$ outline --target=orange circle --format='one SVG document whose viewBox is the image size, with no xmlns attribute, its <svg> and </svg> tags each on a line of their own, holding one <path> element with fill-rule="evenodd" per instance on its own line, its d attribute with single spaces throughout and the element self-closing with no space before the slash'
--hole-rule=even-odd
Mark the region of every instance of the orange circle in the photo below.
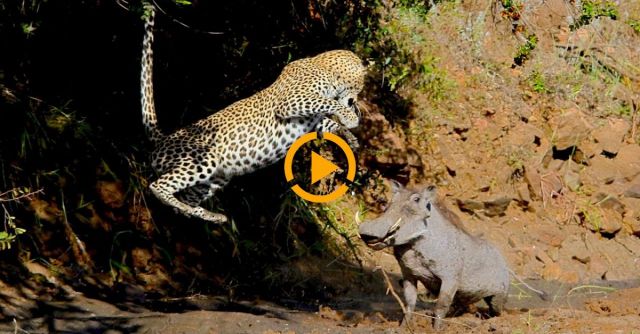
<svg viewBox="0 0 640 334">
<path fill-rule="evenodd" d="M 289 182 L 293 180 L 293 173 L 292 166 L 295 153 L 306 143 L 318 138 L 317 132 L 312 132 L 301 136 L 293 143 L 287 152 L 284 163 L 284 171 L 286 180 Z M 292 190 L 300 197 L 308 201 L 319 203 L 324 203 L 332 201 L 343 195 L 348 191 L 348 187 L 345 184 L 341 185 L 331 193 L 322 195 L 311 194 L 300 187 L 300 186 L 296 184 L 292 186 Z M 355 180 L 356 166 L 355 155 L 345 140 L 338 136 L 332 133 L 324 133 L 324 138 L 338 145 L 345 155 L 347 159 L 348 169 L 346 178 L 350 181 Z"/>
</svg>

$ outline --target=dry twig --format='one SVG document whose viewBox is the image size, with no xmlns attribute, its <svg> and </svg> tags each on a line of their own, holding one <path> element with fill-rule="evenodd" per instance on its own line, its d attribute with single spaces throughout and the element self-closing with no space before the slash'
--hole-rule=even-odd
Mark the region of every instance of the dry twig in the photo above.
<svg viewBox="0 0 640 334">
<path fill-rule="evenodd" d="M 635 100 L 631 100 L 632 116 L 632 121 L 631 119 L 632 125 L 631 123 L 630 137 L 627 141 L 632 144 L 635 143 L 636 139 L 636 134 L 638 119 L 637 120 L 638 106 Z"/>
<path fill-rule="evenodd" d="M 18 189 L 13 189 L 9 190 L 2 193 L 0 193 L 0 202 L 10 202 L 19 200 L 24 198 L 28 198 L 36 194 L 42 193 L 44 189 L 40 189 L 36 191 L 26 193 L 16 197 L 11 196 L 11 198 L 3 198 L 8 194 L 14 195 L 12 194 Z"/>
<path fill-rule="evenodd" d="M 402 301 L 402 300 L 393 287 L 390 279 L 385 271 L 381 266 L 377 266 L 374 270 L 374 272 L 379 270 L 382 274 L 387 285 L 387 289 L 386 294 L 391 293 L 396 300 L 400 306 L 403 312 L 405 320 L 408 313 L 406 307 Z M 449 323 L 461 325 L 468 328 L 472 328 L 474 327 L 462 322 L 456 321 L 449 319 L 440 319 L 445 322 L 449 322 Z M 432 319 L 436 319 L 436 317 L 429 315 L 415 312 L 411 312 L 410 311 L 411 315 L 415 315 Z M 407 328 L 411 333 L 415 333 L 408 322 L 407 324 Z"/>
</svg>

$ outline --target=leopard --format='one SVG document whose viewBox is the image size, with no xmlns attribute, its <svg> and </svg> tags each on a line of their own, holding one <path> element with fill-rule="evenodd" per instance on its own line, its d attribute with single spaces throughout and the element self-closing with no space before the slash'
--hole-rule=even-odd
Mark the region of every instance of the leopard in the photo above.
<svg viewBox="0 0 640 334">
<path fill-rule="evenodd" d="M 362 60 L 353 51 L 340 49 L 326 51 L 313 56 L 294 60 L 285 65 L 276 79 L 271 85 L 208 116 L 166 135 L 159 127 L 155 108 L 153 78 L 153 51 L 154 29 L 156 12 L 153 4 L 147 3 L 144 7 L 144 34 L 142 44 L 141 69 L 141 97 L 142 121 L 147 137 L 152 144 L 151 165 L 159 177 L 149 184 L 150 192 L 163 204 L 174 208 L 179 214 L 218 224 L 228 222 L 227 215 L 202 208 L 202 203 L 212 197 L 235 177 L 253 172 L 282 160 L 288 149 L 300 136 L 314 131 L 320 134 L 329 132 L 342 136 L 353 150 L 357 150 L 359 146 L 358 140 L 351 131 L 359 125 L 361 114 L 358 105 L 358 96 L 364 87 L 366 67 Z"/>
</svg>

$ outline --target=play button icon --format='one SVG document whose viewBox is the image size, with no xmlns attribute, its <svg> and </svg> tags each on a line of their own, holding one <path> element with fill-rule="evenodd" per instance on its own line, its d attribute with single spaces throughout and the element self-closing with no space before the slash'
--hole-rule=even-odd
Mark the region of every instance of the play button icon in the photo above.
<svg viewBox="0 0 640 334">
<path fill-rule="evenodd" d="M 340 137 L 332 133 L 324 133 L 321 139 L 329 141 L 337 145 L 343 152 L 347 161 L 348 166 L 346 175 L 330 193 L 324 194 L 314 194 L 304 190 L 298 183 L 291 186 L 292 191 L 304 199 L 312 202 L 321 203 L 332 201 L 345 194 L 349 188 L 344 182 L 347 181 L 354 182 L 356 171 L 356 165 L 355 156 L 346 141 Z M 319 181 L 340 169 L 337 165 L 315 152 L 311 151 L 310 185 L 313 185 Z M 294 183 L 293 166 L 294 155 L 304 144 L 318 139 L 318 133 L 312 132 L 301 136 L 291 145 L 285 157 L 284 166 L 285 177 L 288 182 Z"/>
<path fill-rule="evenodd" d="M 316 152 L 312 152 L 311 159 L 311 184 L 315 184 L 317 182 L 335 171 L 339 169 L 339 167 L 330 161 L 326 159 Z"/>
</svg>

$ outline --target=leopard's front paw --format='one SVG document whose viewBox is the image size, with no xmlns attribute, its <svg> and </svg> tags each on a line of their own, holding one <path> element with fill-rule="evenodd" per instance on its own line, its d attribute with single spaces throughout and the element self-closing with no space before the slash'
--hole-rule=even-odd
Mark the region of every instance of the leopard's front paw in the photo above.
<svg viewBox="0 0 640 334">
<path fill-rule="evenodd" d="M 353 141 L 348 141 L 348 144 L 351 149 L 354 153 L 357 153 L 359 151 L 360 147 L 360 145 L 357 140 L 351 140 Z"/>
</svg>

